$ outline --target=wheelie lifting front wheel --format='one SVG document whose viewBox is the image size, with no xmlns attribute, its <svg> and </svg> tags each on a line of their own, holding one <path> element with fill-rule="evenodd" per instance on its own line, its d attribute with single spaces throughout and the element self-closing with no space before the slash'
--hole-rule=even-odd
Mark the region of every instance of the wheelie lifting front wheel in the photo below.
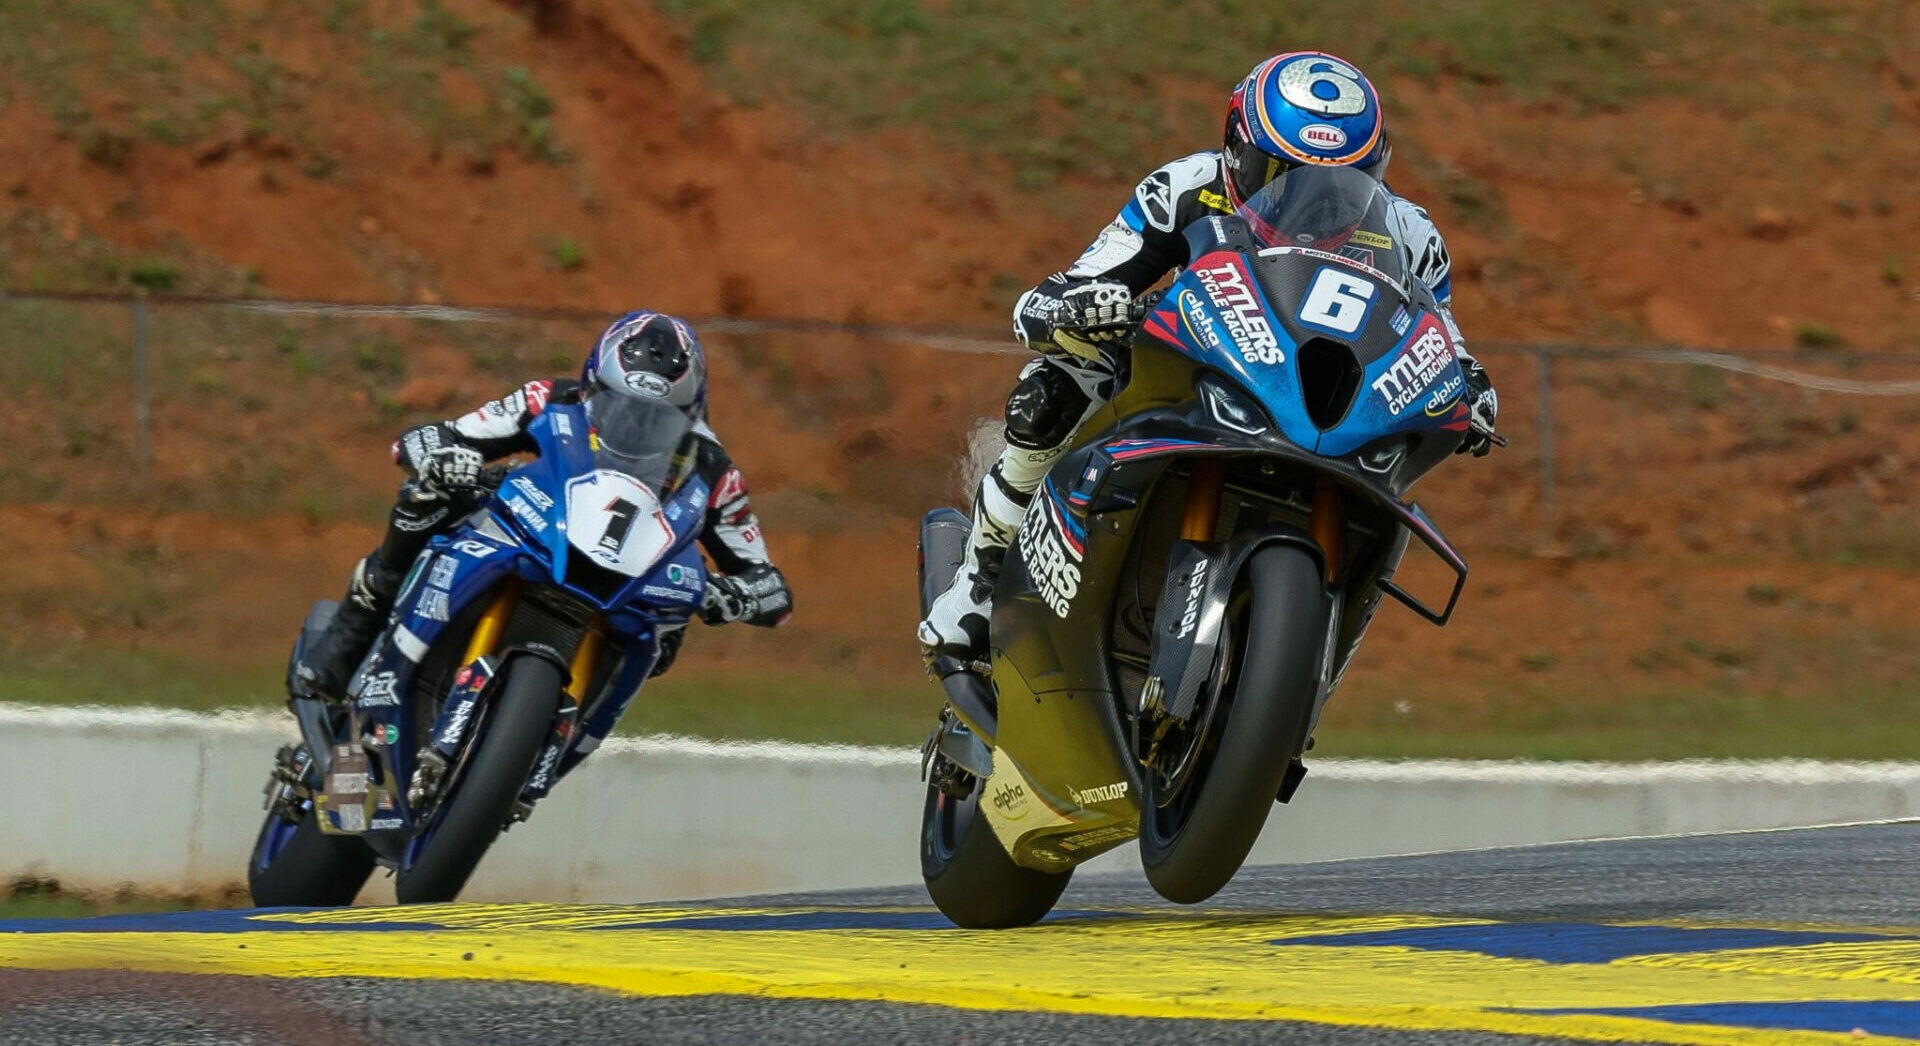
<svg viewBox="0 0 1920 1046">
<path fill-rule="evenodd" d="M 1318 658 L 1326 627 L 1327 599 L 1320 565 L 1307 551 L 1291 545 L 1274 544 L 1254 552 L 1245 568 L 1248 595 L 1243 626 L 1230 632 L 1244 639 L 1226 644 L 1210 698 L 1219 705 L 1195 714 L 1197 730 L 1177 774 L 1147 773 L 1139 842 L 1144 870 L 1156 893 L 1176 903 L 1196 903 L 1214 895 L 1237 872 L 1260 835 L 1291 759 L 1302 750 L 1318 682 Z"/>
</svg>

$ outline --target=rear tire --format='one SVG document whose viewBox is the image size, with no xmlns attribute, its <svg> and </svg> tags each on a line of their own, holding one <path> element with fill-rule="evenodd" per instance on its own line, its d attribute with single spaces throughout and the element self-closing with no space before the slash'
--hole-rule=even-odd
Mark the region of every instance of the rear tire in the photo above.
<svg viewBox="0 0 1920 1046">
<path fill-rule="evenodd" d="M 417 858 L 396 876 L 396 897 L 403 904 L 448 902 L 455 898 L 501 831 L 552 731 L 562 688 L 560 669 L 540 657 L 524 656 L 510 661 L 499 698 L 468 768 L 451 786 L 445 809 Z"/>
<path fill-rule="evenodd" d="M 956 800 L 930 785 L 923 814 L 921 849 L 923 876 L 929 894 L 940 911 L 962 929 L 997 929 L 1032 925 L 1054 908 L 1073 872 L 1047 873 L 1021 867 L 1013 862 L 978 809 L 978 801 L 985 789 L 977 779 L 972 793 L 964 800 Z"/>
<path fill-rule="evenodd" d="M 248 867 L 248 885 L 253 904 L 258 907 L 330 907 L 351 904 L 375 868 L 375 856 L 358 836 L 322 834 L 310 806 L 297 825 L 293 825 L 276 810 L 270 810 L 257 838 Z"/>
<path fill-rule="evenodd" d="M 1327 622 L 1327 600 L 1320 566 L 1309 553 L 1293 545 L 1275 544 L 1254 552 L 1246 567 L 1251 594 L 1236 673 L 1238 679 L 1218 699 L 1231 703 L 1213 716 L 1201 763 L 1172 798 L 1156 794 L 1155 774 L 1147 774 L 1139 845 L 1146 877 L 1159 895 L 1177 903 L 1193 904 L 1211 897 L 1235 875 L 1258 839 L 1290 762 L 1302 749 L 1318 681 L 1318 660 Z"/>
</svg>

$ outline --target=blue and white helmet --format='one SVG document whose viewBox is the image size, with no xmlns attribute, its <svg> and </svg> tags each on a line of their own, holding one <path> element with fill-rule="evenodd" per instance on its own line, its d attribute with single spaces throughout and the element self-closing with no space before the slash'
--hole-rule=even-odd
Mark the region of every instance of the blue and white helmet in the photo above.
<svg viewBox="0 0 1920 1046">
<path fill-rule="evenodd" d="M 666 401 L 696 421 L 705 420 L 707 403 L 707 370 L 703 349 L 691 327 L 680 318 L 641 309 L 622 317 L 607 328 L 583 367 L 581 381 L 589 396 L 602 390 Z"/>
<path fill-rule="evenodd" d="M 1332 55 L 1312 50 L 1276 55 L 1258 64 L 1234 91 L 1226 125 L 1223 153 L 1227 196 L 1236 207 L 1286 171 L 1305 164 L 1352 166 L 1383 179 L 1390 152 L 1377 90 L 1356 67 Z"/>
</svg>

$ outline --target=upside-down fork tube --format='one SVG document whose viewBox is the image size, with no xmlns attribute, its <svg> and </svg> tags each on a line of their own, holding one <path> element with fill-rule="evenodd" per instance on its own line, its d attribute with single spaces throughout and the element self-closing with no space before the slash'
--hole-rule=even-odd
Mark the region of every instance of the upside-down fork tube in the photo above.
<svg viewBox="0 0 1920 1046">
<path fill-rule="evenodd" d="M 522 583 L 519 577 L 506 580 L 492 603 L 476 625 L 461 663 L 469 666 L 480 658 L 493 653 L 515 608 Z"/>
<path fill-rule="evenodd" d="M 1342 542 L 1345 527 L 1344 508 L 1337 484 L 1323 477 L 1316 488 L 1311 517 L 1311 531 L 1325 558 L 1327 583 L 1334 583 L 1343 551 Z"/>
<path fill-rule="evenodd" d="M 601 615 L 595 613 L 583 634 L 569 666 L 569 678 L 566 691 L 576 705 L 584 708 L 586 703 L 586 689 L 590 683 L 597 667 L 599 654 L 603 646 L 605 622 Z"/>
<path fill-rule="evenodd" d="M 1194 462 L 1189 482 L 1181 532 L 1181 539 L 1194 542 L 1210 542 L 1218 520 L 1224 483 L 1225 463 L 1217 459 L 1202 459 Z"/>
</svg>

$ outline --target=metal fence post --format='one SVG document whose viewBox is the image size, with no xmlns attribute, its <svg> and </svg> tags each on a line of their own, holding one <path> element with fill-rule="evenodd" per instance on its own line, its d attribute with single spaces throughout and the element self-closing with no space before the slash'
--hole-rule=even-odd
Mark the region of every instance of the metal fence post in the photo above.
<svg viewBox="0 0 1920 1046">
<path fill-rule="evenodd" d="M 1555 477 L 1556 470 L 1552 392 L 1552 371 L 1553 351 L 1544 346 L 1537 353 L 1537 389 L 1540 499 L 1544 541 L 1553 541 L 1557 531 L 1557 523 Z"/>
<path fill-rule="evenodd" d="M 150 469 L 152 458 L 151 410 L 148 356 L 148 318 L 147 293 L 145 288 L 136 288 L 132 303 L 133 349 L 136 390 L 136 444 L 137 462 L 143 475 Z"/>
</svg>

